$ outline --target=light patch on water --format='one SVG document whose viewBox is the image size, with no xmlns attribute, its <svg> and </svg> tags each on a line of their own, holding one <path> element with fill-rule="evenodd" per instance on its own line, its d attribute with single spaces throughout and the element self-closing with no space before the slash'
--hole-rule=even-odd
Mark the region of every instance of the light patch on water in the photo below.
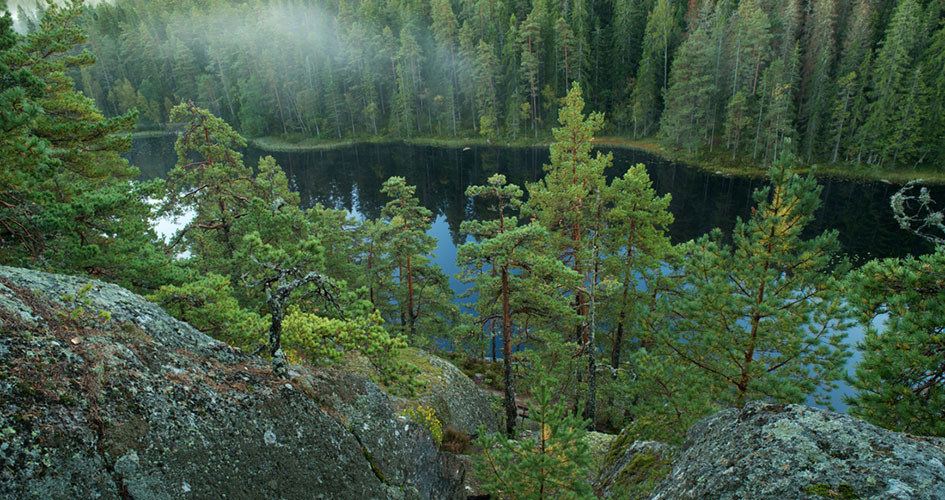
<svg viewBox="0 0 945 500">
<path fill-rule="evenodd" d="M 166 243 L 170 243 L 176 234 L 194 219 L 196 212 L 192 207 L 185 207 L 182 214 L 178 216 L 172 215 L 155 215 L 158 208 L 165 200 L 149 199 L 148 202 L 152 208 L 152 213 L 151 224 L 155 231 Z M 186 250 L 175 255 L 179 259 L 186 259 L 190 257 L 190 252 Z"/>
</svg>

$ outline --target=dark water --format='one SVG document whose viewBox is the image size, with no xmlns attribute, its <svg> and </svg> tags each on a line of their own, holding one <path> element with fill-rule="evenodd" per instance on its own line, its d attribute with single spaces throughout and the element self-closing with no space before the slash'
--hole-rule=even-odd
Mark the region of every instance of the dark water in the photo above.
<svg viewBox="0 0 945 500">
<path fill-rule="evenodd" d="M 451 277 L 458 272 L 455 262 L 456 245 L 465 241 L 458 228 L 466 217 L 478 218 L 482 207 L 473 204 L 463 195 L 467 186 L 484 183 L 494 173 L 504 173 L 510 182 L 522 186 L 541 177 L 543 164 L 548 162 L 548 148 L 445 148 L 374 144 L 348 147 L 335 150 L 299 153 L 270 153 L 286 172 L 306 207 L 319 203 L 332 208 L 343 208 L 368 218 L 377 218 L 388 198 L 380 193 L 381 184 L 392 175 L 404 176 L 409 184 L 416 184 L 419 200 L 437 216 L 430 233 L 439 240 L 435 259 Z M 726 234 L 733 228 L 737 217 L 748 218 L 752 204 L 751 192 L 763 184 L 764 180 L 714 175 L 676 163 L 667 162 L 645 152 L 615 149 L 613 166 L 608 175 L 620 175 L 631 165 L 644 162 L 658 194 L 671 193 L 673 198 L 670 209 L 676 219 L 670 230 L 672 240 L 676 243 L 696 238 L 718 226 Z M 888 199 L 899 187 L 881 182 L 861 183 L 825 179 L 821 196 L 823 203 L 807 231 L 811 236 L 829 228 L 838 230 L 843 252 L 856 263 L 877 257 L 897 257 L 927 253 L 933 248 L 928 243 L 900 229 L 893 218 Z M 141 169 L 143 178 L 163 177 L 176 162 L 172 137 L 137 140 L 127 158 Z M 834 407 L 843 410 L 842 395 L 850 392 L 845 386 L 830 393 Z M 248 165 L 255 165 L 264 152 L 249 148 L 245 159 Z M 849 331 L 849 342 L 854 345 L 862 336 L 862 329 Z M 934 199 L 945 200 L 945 188 L 932 188 Z M 855 353 L 847 365 L 850 372 L 860 357 Z M 461 290 L 463 285 L 453 278 L 453 290 Z"/>
</svg>

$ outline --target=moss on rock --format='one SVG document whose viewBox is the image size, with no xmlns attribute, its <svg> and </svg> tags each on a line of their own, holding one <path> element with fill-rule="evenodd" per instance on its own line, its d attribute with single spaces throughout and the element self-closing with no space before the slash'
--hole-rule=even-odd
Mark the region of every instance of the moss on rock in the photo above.
<svg viewBox="0 0 945 500">
<path fill-rule="evenodd" d="M 595 485 L 595 489 L 600 497 L 632 500 L 649 498 L 652 491 L 671 471 L 677 452 L 676 447 L 653 441 L 633 441 L 627 433 L 622 433 L 612 442 Z"/>
<path fill-rule="evenodd" d="M 400 410 L 420 405 L 434 409 L 444 428 L 450 427 L 468 434 L 475 433 L 481 424 L 489 432 L 494 432 L 499 428 L 489 396 L 458 368 L 449 361 L 417 348 L 409 347 L 399 351 L 397 360 L 411 364 L 421 371 L 417 378 L 423 386 L 413 398 L 398 398 Z M 372 377 L 373 369 L 363 356 L 351 355 L 346 360 L 343 369 L 368 378 Z"/>
<path fill-rule="evenodd" d="M 810 485 L 804 488 L 804 492 L 811 495 L 832 499 L 845 500 L 855 500 L 859 498 L 853 487 L 848 484 L 844 483 L 839 484 L 835 489 L 831 485 L 826 483 L 820 483 L 818 484 Z"/>
</svg>

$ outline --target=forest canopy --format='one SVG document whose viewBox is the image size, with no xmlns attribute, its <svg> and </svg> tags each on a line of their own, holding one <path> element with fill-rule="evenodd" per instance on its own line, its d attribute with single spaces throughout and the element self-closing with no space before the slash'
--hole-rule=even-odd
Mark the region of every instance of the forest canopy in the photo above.
<svg viewBox="0 0 945 500">
<path fill-rule="evenodd" d="M 723 407 L 742 407 L 751 399 L 801 403 L 842 379 L 849 352 L 843 333 L 853 319 L 869 329 L 850 401 L 854 413 L 889 428 L 941 435 L 945 399 L 942 252 L 900 260 L 875 260 L 854 271 L 839 257 L 836 232 L 804 233 L 820 202 L 816 179 L 793 173 L 801 158 L 851 157 L 867 163 L 901 165 L 941 158 L 941 109 L 943 36 L 941 3 L 789 2 L 640 2 L 407 2 L 401 10 L 379 1 L 322 5 L 298 2 L 129 2 L 48 8 L 39 20 L 20 12 L 28 34 L 14 33 L 12 15 L 0 16 L 0 165 L 0 219 L 0 263 L 98 277 L 137 290 L 209 335 L 272 359 L 276 375 L 286 374 L 286 362 L 335 366 L 359 355 L 390 391 L 411 394 L 419 371 L 397 355 L 406 345 L 431 348 L 446 338 L 455 352 L 480 353 L 489 339 L 502 337 L 503 367 L 496 385 L 505 395 L 506 435 L 516 435 L 516 395 L 541 387 L 540 407 L 550 415 L 573 410 L 567 426 L 626 430 L 636 437 L 679 441 L 691 423 Z M 289 178 L 271 156 L 253 167 L 243 163 L 244 134 L 453 135 L 471 131 L 493 138 L 551 133 L 550 160 L 543 179 L 520 188 L 498 174 L 465 194 L 491 205 L 461 229 L 473 238 L 459 251 L 459 262 L 477 297 L 470 313 L 460 312 L 445 274 L 433 259 L 432 213 L 422 206 L 409 179 L 393 176 L 381 188 L 389 200 L 375 219 L 356 219 L 343 210 L 303 205 Z M 670 197 L 657 195 L 642 164 L 609 179 L 612 155 L 594 152 L 594 136 L 606 130 L 654 135 L 692 151 L 721 148 L 769 163 L 768 184 L 754 191 L 752 212 L 727 235 L 719 231 L 673 246 L 668 237 Z M 177 164 L 165 180 L 144 182 L 119 154 L 127 150 L 135 123 L 178 125 Z M 157 237 L 149 222 L 155 214 L 179 215 L 189 209 L 195 216 L 167 241 Z M 893 200 L 894 208 L 926 210 L 932 201 L 924 191 Z M 923 218 L 941 228 L 941 212 Z M 872 322 L 885 313 L 883 330 Z"/>
<path fill-rule="evenodd" d="M 484 137 L 495 140 L 547 137 L 572 82 L 581 84 L 590 107 L 607 116 L 602 134 L 658 138 L 665 147 L 696 156 L 723 152 L 756 163 L 772 163 L 786 137 L 802 161 L 852 163 L 898 167 L 941 165 L 945 158 L 945 31 L 942 2 L 934 0 L 741 0 L 462 0 L 373 0 L 334 2 L 311 0 L 188 0 L 173 2 L 123 0 L 87 7 L 79 21 L 98 63 L 71 71 L 79 89 L 111 117 L 137 108 L 140 126 L 152 127 L 167 123 L 172 106 L 190 99 L 250 137 L 273 135 L 335 139 L 358 137 Z M 26 30 L 36 27 L 36 15 L 20 9 L 19 24 Z"/>
</svg>

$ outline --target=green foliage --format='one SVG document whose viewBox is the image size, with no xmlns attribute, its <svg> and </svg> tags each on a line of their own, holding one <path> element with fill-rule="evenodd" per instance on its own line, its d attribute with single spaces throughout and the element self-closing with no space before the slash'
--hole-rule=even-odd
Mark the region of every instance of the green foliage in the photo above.
<svg viewBox="0 0 945 500">
<path fill-rule="evenodd" d="M 674 60 L 665 97 L 666 108 L 661 117 L 660 133 L 666 142 L 684 148 L 691 153 L 699 151 L 712 127 L 712 109 L 718 88 L 713 73 L 714 56 L 717 56 L 717 45 L 712 43 L 712 29 L 710 13 L 713 11 L 711 3 L 705 3 L 702 9 L 694 31 L 680 46 Z"/>
<path fill-rule="evenodd" d="M 846 270 L 833 262 L 838 246 L 836 234 L 827 232 L 806 240 L 800 236 L 819 204 L 819 187 L 811 177 L 801 178 L 790 172 L 791 158 L 785 157 L 769 171 L 771 186 L 755 190 L 755 207 L 749 220 L 737 220 L 730 245 L 724 242 L 718 230 L 687 245 L 684 259 L 683 280 L 679 288 L 662 302 L 663 322 L 649 355 L 663 361 L 663 370 L 674 361 L 696 372 L 681 379 L 685 385 L 671 386 L 655 394 L 677 400 L 668 404 L 696 416 L 710 411 L 705 403 L 741 407 L 748 399 L 767 398 L 777 401 L 800 402 L 821 387 L 829 387 L 840 378 L 848 352 L 843 341 L 847 315 L 838 277 Z M 692 406 L 688 398 L 708 390 L 700 405 Z M 705 379 L 703 383 L 688 383 L 687 377 Z M 663 375 L 659 369 L 653 382 L 658 384 Z"/>
<path fill-rule="evenodd" d="M 591 155 L 594 133 L 603 126 L 603 117 L 601 113 L 592 112 L 587 117 L 583 114 L 584 102 L 579 84 L 575 83 L 568 95 L 565 105 L 559 111 L 559 127 L 553 130 L 555 141 L 550 147 L 550 164 L 543 167 L 546 173 L 544 178 L 535 183 L 528 185 L 529 199 L 523 211 L 534 218 L 551 234 L 551 247 L 569 267 L 579 274 L 589 272 L 588 263 L 594 251 L 588 237 L 591 232 L 593 221 L 599 218 L 600 193 L 605 184 L 604 170 L 612 164 L 612 153 Z M 585 292 L 578 295 L 584 297 Z"/>
<path fill-rule="evenodd" d="M 394 176 L 385 182 L 381 191 L 391 198 L 382 211 L 387 223 L 382 226 L 380 236 L 386 241 L 388 254 L 391 263 L 397 271 L 398 289 L 395 295 L 401 328 L 409 337 L 412 342 L 422 342 L 417 333 L 417 321 L 428 322 L 422 331 L 435 331 L 430 322 L 444 317 L 435 313 L 451 309 L 452 295 L 447 278 L 440 267 L 430 262 L 429 254 L 436 248 L 436 240 L 427 233 L 432 224 L 432 212 L 420 204 L 415 195 L 415 186 L 407 185 L 404 178 Z"/>
<path fill-rule="evenodd" d="M 474 465 L 477 476 L 485 490 L 495 498 L 520 500 L 561 499 L 589 499 L 594 497 L 587 482 L 589 464 L 591 459 L 588 444 L 584 439 L 586 423 L 562 403 L 555 404 L 552 399 L 553 381 L 543 378 L 532 388 L 535 404 L 531 406 L 530 415 L 537 422 L 539 429 L 534 437 L 524 438 L 518 441 L 493 435 L 485 435 L 482 429 L 476 445 L 482 449 L 482 454 L 476 456 Z"/>
<path fill-rule="evenodd" d="M 96 60 L 89 52 L 73 50 L 86 40 L 76 23 L 82 8 L 72 3 L 65 7 L 49 6 L 36 30 L 24 37 L 12 32 L 8 13 L 0 20 L 0 159 L 5 167 L 0 174 L 0 259 L 4 264 L 35 267 L 53 271 L 93 274 L 135 289 L 152 289 L 173 279 L 174 268 L 160 250 L 149 224 L 151 211 L 146 199 L 160 197 L 162 183 L 135 183 L 138 172 L 119 156 L 131 146 L 127 133 L 137 120 L 134 112 L 107 120 L 91 100 L 76 90 L 66 72 L 91 65 Z"/>
<path fill-rule="evenodd" d="M 81 287 L 75 295 L 69 294 L 63 296 L 62 299 L 70 308 L 69 312 L 59 311 L 60 314 L 68 316 L 72 321 L 83 326 L 88 327 L 96 326 L 100 323 L 106 323 L 111 320 L 111 313 L 106 310 L 97 310 L 92 307 L 92 301 L 88 294 L 94 289 L 94 284 L 88 283 Z"/>
<path fill-rule="evenodd" d="M 901 259 L 873 260 L 849 275 L 848 299 L 867 332 L 858 347 L 863 356 L 850 385 L 859 391 L 848 400 L 850 413 L 877 425 L 897 431 L 920 435 L 945 436 L 945 357 L 945 273 L 945 250 L 940 245 L 933 254 Z"/>
<path fill-rule="evenodd" d="M 101 58 L 95 67 L 72 72 L 85 93 L 111 114 L 137 107 L 143 123 L 153 127 L 169 121 L 169 104 L 192 100 L 250 136 L 273 134 L 334 138 L 439 136 L 517 138 L 527 126 L 533 139 L 549 135 L 559 103 L 576 81 L 595 108 L 606 113 L 616 133 L 652 136 L 658 132 L 666 145 L 699 155 L 723 146 L 718 140 L 723 130 L 742 130 L 745 135 L 725 147 L 742 155 L 758 135 L 773 148 L 773 137 L 798 130 L 797 146 L 808 162 L 823 160 L 906 166 L 919 162 L 934 165 L 945 157 L 942 137 L 942 9 L 927 1 L 878 2 L 861 0 L 683 2 L 674 0 L 552 1 L 545 0 L 406 3 L 400 14 L 378 2 L 246 2 L 228 3 L 181 0 L 173 2 L 126 1 L 88 6 L 81 21 L 89 36 L 88 47 Z M 762 89 L 762 77 L 778 60 L 795 70 L 789 93 L 778 83 Z M 859 78 L 844 111 L 837 112 L 837 81 L 855 71 Z M 748 112 L 731 117 L 725 112 L 739 93 Z M 741 122 L 750 114 L 754 127 L 745 128 Z M 833 133 L 843 121 L 840 145 Z M 797 46 L 798 65 L 790 62 Z"/>
<path fill-rule="evenodd" d="M 641 349 L 631 355 L 629 361 L 630 380 L 621 385 L 627 393 L 626 397 L 632 401 L 632 421 L 623 432 L 640 440 L 654 440 L 681 445 L 685 437 L 685 432 L 698 421 L 724 408 L 716 399 L 716 395 L 725 391 L 724 385 L 708 377 L 696 367 L 683 363 L 670 351 L 655 347 L 651 350 Z"/>
<path fill-rule="evenodd" d="M 268 318 L 262 318 L 256 313 L 241 307 L 234 296 L 230 281 L 227 277 L 211 273 L 194 280 L 189 280 L 180 285 L 165 285 L 147 298 L 161 305 L 163 309 L 176 318 L 213 337 L 243 349 L 252 350 L 265 341 L 265 333 L 268 327 Z"/>
<path fill-rule="evenodd" d="M 179 215 L 185 206 L 194 210 L 194 218 L 175 236 L 173 245 L 183 241 L 191 252 L 199 257 L 214 258 L 223 257 L 225 261 L 213 264 L 223 274 L 232 274 L 233 256 L 240 238 L 234 234 L 234 225 L 252 203 L 247 189 L 252 182 L 252 171 L 242 163 L 242 155 L 236 150 L 245 146 L 245 141 L 225 122 L 191 103 L 182 103 L 171 110 L 171 119 L 188 124 L 186 132 L 178 137 L 175 146 L 178 156 L 178 163 L 168 176 L 168 194 L 164 209 Z M 199 156 L 199 160 L 191 161 L 191 155 Z M 209 269 L 210 263 L 204 265 Z"/>
<path fill-rule="evenodd" d="M 648 16 L 643 42 L 643 54 L 632 93 L 633 107 L 634 134 L 649 135 L 651 127 L 655 126 L 663 107 L 662 102 L 668 86 L 670 54 L 673 49 L 679 29 L 675 10 L 669 0 L 656 0 Z"/>
<path fill-rule="evenodd" d="M 358 298 L 366 293 L 363 288 L 346 288 L 349 278 L 355 287 L 368 286 L 391 279 L 385 253 L 392 247 L 398 250 L 414 273 L 406 273 L 419 282 L 415 303 L 428 306 L 431 294 L 425 287 L 431 282 L 422 258 L 413 253 L 430 250 L 431 238 L 424 233 L 429 224 L 429 211 L 420 207 L 401 177 L 394 180 L 388 189 L 398 197 L 386 211 L 399 229 L 406 227 L 412 232 L 394 232 L 387 224 L 365 223 L 370 241 L 395 234 L 401 239 L 372 252 L 379 263 L 365 274 L 345 257 L 363 252 L 362 234 L 345 213 L 317 206 L 307 211 L 300 210 L 298 193 L 289 190 L 287 177 L 271 156 L 261 159 L 256 173 L 244 165 L 238 150 L 246 142 L 225 123 L 194 104 L 182 104 L 172 111 L 173 118 L 187 121 L 187 131 L 177 141 L 179 161 L 169 179 L 173 191 L 164 210 L 176 212 L 191 206 L 196 217 L 174 238 L 193 254 L 189 263 L 207 276 L 191 284 L 163 289 L 154 297 L 203 328 L 243 346 L 259 339 L 262 310 L 269 313 L 269 346 L 277 370 L 282 370 L 283 340 L 291 358 L 315 364 L 336 363 L 349 352 L 359 351 L 376 367 L 380 383 L 394 386 L 396 390 L 413 391 L 416 369 L 397 360 L 397 350 L 407 345 L 403 338 L 389 335 L 375 306 L 382 296 L 371 294 L 374 304 Z M 327 268 L 338 277 L 336 281 L 316 270 Z M 235 291 L 229 286 L 233 279 L 247 286 Z"/>
<path fill-rule="evenodd" d="M 419 405 L 405 408 L 399 414 L 422 426 L 429 431 L 434 441 L 439 445 L 443 439 L 443 429 L 442 424 L 436 413 L 435 409 L 431 407 L 426 407 Z"/>
<path fill-rule="evenodd" d="M 622 177 L 615 178 L 605 191 L 606 206 L 605 225 L 602 231 L 603 258 L 602 267 L 606 276 L 601 286 L 601 305 L 603 316 L 612 322 L 611 362 L 612 368 L 620 368 L 622 344 L 631 338 L 637 339 L 643 336 L 660 290 L 669 287 L 661 265 L 673 258 L 673 248 L 668 236 L 668 229 L 675 219 L 669 211 L 671 195 L 657 196 L 643 164 L 630 166 Z"/>
<path fill-rule="evenodd" d="M 924 107 L 924 102 L 916 102 L 925 91 L 914 86 L 921 84 L 921 79 L 913 76 L 916 71 L 921 72 L 921 67 L 914 67 L 916 48 L 923 33 L 918 28 L 922 9 L 916 0 L 902 0 L 897 6 L 881 47 L 877 50 L 873 74 L 870 113 L 861 130 L 872 163 L 881 163 L 891 160 L 896 163 L 900 155 L 912 157 L 918 154 L 912 141 L 904 141 L 906 135 L 911 139 L 918 132 L 916 118 L 924 114 L 924 110 L 914 110 L 915 106 Z"/>
<path fill-rule="evenodd" d="M 368 359 L 377 371 L 380 378 L 378 382 L 392 387 L 395 392 L 411 393 L 416 387 L 415 376 L 419 373 L 416 368 L 397 359 L 398 351 L 408 346 L 402 337 L 390 335 L 384 327 L 384 323 L 377 311 L 370 316 L 354 318 L 349 320 L 333 319 L 311 313 L 302 312 L 298 306 L 292 306 L 288 311 L 283 324 L 283 337 L 284 345 L 303 359 L 315 365 L 338 363 L 348 352 L 358 351 Z"/>
<path fill-rule="evenodd" d="M 514 184 L 506 184 L 505 175 L 496 174 L 488 179 L 489 184 L 484 186 L 470 186 L 466 191 L 466 196 L 484 199 L 494 203 L 497 218 L 486 221 L 464 221 L 460 230 L 475 237 L 479 241 L 466 243 L 457 250 L 457 262 L 465 268 L 461 280 L 474 283 L 471 293 L 477 294 L 476 309 L 478 313 L 477 328 L 483 328 L 488 322 L 494 331 L 497 320 L 502 332 L 502 350 L 504 366 L 504 384 L 507 434 L 514 435 L 516 409 L 511 356 L 514 349 L 513 324 L 520 329 L 518 337 L 527 336 L 526 325 L 544 321 L 552 322 L 571 319 L 572 314 L 561 292 L 566 287 L 576 287 L 581 276 L 564 266 L 557 258 L 546 251 L 548 232 L 535 222 L 519 227 L 518 218 L 505 212 L 521 207 L 522 190 Z"/>
</svg>

